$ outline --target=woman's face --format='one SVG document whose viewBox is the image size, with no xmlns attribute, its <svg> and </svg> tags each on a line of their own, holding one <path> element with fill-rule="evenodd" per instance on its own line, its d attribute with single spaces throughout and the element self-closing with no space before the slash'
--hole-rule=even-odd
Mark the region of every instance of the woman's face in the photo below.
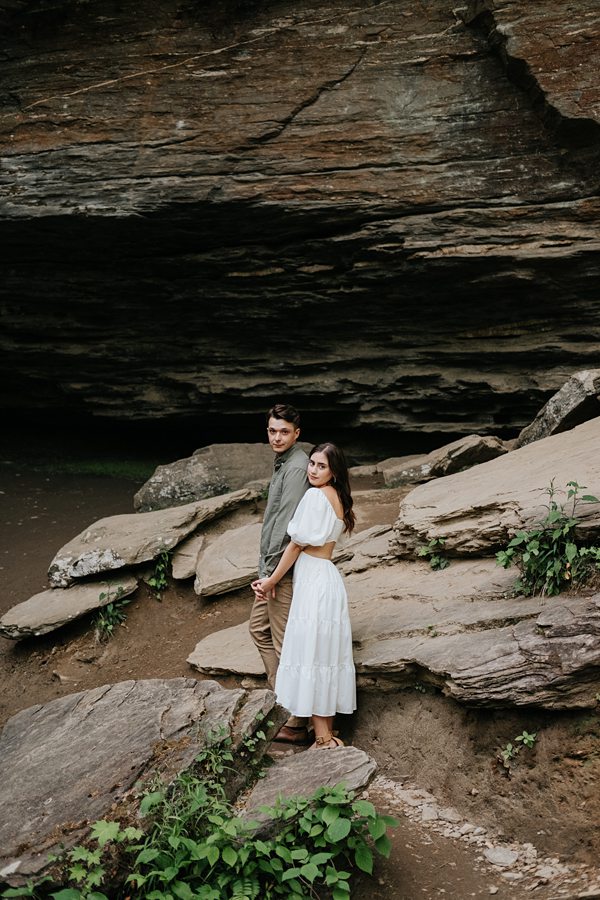
<svg viewBox="0 0 600 900">
<path fill-rule="evenodd" d="M 316 452 L 309 458 L 308 469 L 308 479 L 312 487 L 322 487 L 328 484 L 334 478 L 325 452 Z"/>
</svg>

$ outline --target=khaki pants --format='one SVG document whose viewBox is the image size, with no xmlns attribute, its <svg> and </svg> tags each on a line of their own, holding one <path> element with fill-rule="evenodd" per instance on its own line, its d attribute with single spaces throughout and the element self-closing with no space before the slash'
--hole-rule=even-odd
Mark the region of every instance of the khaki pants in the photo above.
<svg viewBox="0 0 600 900">
<path fill-rule="evenodd" d="M 276 598 L 263 602 L 254 601 L 249 622 L 249 632 L 262 658 L 266 673 L 269 686 L 273 691 L 286 626 L 293 593 L 293 583 L 292 576 L 289 572 L 281 580 L 276 587 Z M 286 724 L 292 727 L 306 726 L 306 719 L 292 716 Z"/>
</svg>

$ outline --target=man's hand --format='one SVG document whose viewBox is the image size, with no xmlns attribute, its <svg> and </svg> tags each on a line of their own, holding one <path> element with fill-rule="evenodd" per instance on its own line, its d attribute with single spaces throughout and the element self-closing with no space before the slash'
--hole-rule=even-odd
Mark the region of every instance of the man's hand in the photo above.
<svg viewBox="0 0 600 900">
<path fill-rule="evenodd" d="M 251 583 L 251 587 L 254 592 L 258 602 L 266 602 L 271 599 L 274 600 L 276 596 L 276 586 L 270 578 L 265 578 L 261 579 L 258 579 Z"/>
</svg>

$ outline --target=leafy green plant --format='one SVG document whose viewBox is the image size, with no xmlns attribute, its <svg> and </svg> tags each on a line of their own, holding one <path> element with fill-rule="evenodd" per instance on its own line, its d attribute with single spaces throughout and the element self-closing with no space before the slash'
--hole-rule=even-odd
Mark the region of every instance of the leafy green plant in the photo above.
<svg viewBox="0 0 600 900">
<path fill-rule="evenodd" d="M 167 896 L 221 900 L 225 898 L 299 898 L 316 896 L 316 887 L 328 887 L 334 900 L 348 900 L 350 869 L 353 865 L 370 874 L 373 867 L 373 849 L 386 856 L 391 852 L 386 828 L 397 825 L 393 818 L 378 815 L 371 803 L 359 800 L 341 785 L 318 789 L 311 798 L 280 799 L 274 807 L 264 807 L 259 810 L 273 822 L 266 837 L 259 836 L 257 823 L 236 817 L 222 795 L 206 791 L 204 785 L 191 779 L 185 789 L 191 792 L 192 803 L 186 804 L 186 817 L 181 816 L 181 807 L 174 808 L 172 797 L 159 812 L 152 832 L 144 845 L 136 849 L 135 870 L 127 879 L 130 886 L 148 900 L 162 900 Z M 193 822 L 187 815 L 192 811 Z"/>
<path fill-rule="evenodd" d="M 104 881 L 106 876 L 105 852 L 118 843 L 134 857 L 121 896 L 150 900 L 268 900 L 280 897 L 295 899 L 329 895 L 335 900 L 348 900 L 352 866 L 372 874 L 374 851 L 388 857 L 391 847 L 387 829 L 398 824 L 392 817 L 378 815 L 371 802 L 358 799 L 342 785 L 320 788 L 309 798 L 279 799 L 275 806 L 260 808 L 269 821 L 268 827 L 237 816 L 226 797 L 225 784 L 233 759 L 229 739 L 220 736 L 197 757 L 198 770 L 184 772 L 169 790 L 158 783 L 141 798 L 140 815 L 148 821 L 145 838 L 139 829 L 124 828 L 117 822 L 97 822 L 92 828 L 90 847 L 75 847 L 65 857 L 65 878 L 71 884 L 52 896 L 57 900 L 106 900 Z"/>
<path fill-rule="evenodd" d="M 115 628 L 126 620 L 127 615 L 124 608 L 131 602 L 127 599 L 121 599 L 124 592 L 123 587 L 118 587 L 115 593 L 114 599 L 100 609 L 94 618 L 93 623 L 95 631 L 95 635 L 98 642 L 107 640 L 113 636 Z M 102 592 L 99 596 L 100 601 L 104 601 L 110 597 L 110 588 L 106 592 Z"/>
<path fill-rule="evenodd" d="M 516 742 L 520 742 L 522 745 L 527 747 L 531 749 L 534 745 L 537 738 L 537 732 L 528 733 L 525 729 L 520 736 L 519 734 L 515 739 Z"/>
<path fill-rule="evenodd" d="M 527 596 L 537 594 L 556 595 L 573 584 L 582 583 L 588 579 L 594 566 L 600 569 L 600 547 L 580 547 L 576 534 L 578 523 L 577 508 L 580 502 L 599 502 L 594 495 L 580 494 L 586 488 L 573 481 L 567 483 L 567 504 L 570 500 L 570 512 L 566 508 L 566 504 L 556 501 L 556 491 L 553 479 L 544 492 L 548 495 L 547 513 L 539 524 L 530 530 L 518 530 L 505 549 L 496 554 L 497 563 L 506 568 L 516 563 L 520 571 L 520 576 L 515 585 L 515 590 Z"/>
<path fill-rule="evenodd" d="M 263 728 L 259 728 L 251 734 L 244 736 L 241 743 L 240 754 L 242 758 L 248 757 L 250 762 L 250 769 L 261 777 L 265 773 L 260 770 L 263 761 L 262 757 L 258 757 L 254 758 L 260 745 L 267 741 L 267 737 Z M 259 726 L 265 719 L 265 715 L 259 712 L 255 717 L 255 721 Z M 265 728 L 271 728 L 274 723 L 270 720 L 265 722 Z"/>
<path fill-rule="evenodd" d="M 434 538 L 425 546 L 418 548 L 417 555 L 428 559 L 430 567 L 434 570 L 439 570 L 444 569 L 450 565 L 450 561 L 443 553 L 445 546 L 445 539 L 441 538 Z"/>
<path fill-rule="evenodd" d="M 50 878 L 45 877 L 36 883 L 30 880 L 26 885 L 19 887 L 5 889 L 0 896 L 10 898 L 20 898 L 29 897 L 36 898 L 40 897 L 39 890 L 40 886 L 44 883 L 50 881 Z"/>
<path fill-rule="evenodd" d="M 513 742 L 509 742 L 499 751 L 498 760 L 506 771 L 507 775 L 511 775 L 512 762 L 519 754 L 524 747 L 532 749 L 537 738 L 537 732 L 530 733 L 525 730 L 522 733 L 514 738 Z"/>
<path fill-rule="evenodd" d="M 147 582 L 154 592 L 156 598 L 159 602 L 162 601 L 162 596 L 168 585 L 167 577 L 170 570 L 171 555 L 169 550 L 162 550 L 156 559 L 153 573 Z"/>
</svg>

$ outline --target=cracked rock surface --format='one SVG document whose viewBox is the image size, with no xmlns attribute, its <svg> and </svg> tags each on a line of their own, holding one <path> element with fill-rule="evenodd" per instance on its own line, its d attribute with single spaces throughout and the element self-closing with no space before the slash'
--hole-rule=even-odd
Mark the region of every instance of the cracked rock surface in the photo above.
<svg viewBox="0 0 600 900">
<path fill-rule="evenodd" d="M 184 505 L 146 513 L 116 515 L 99 520 L 60 549 L 49 566 L 49 577 L 52 585 L 65 587 L 77 579 L 153 560 L 163 551 L 172 549 L 200 526 L 247 502 L 255 500 L 257 496 L 256 492 L 245 489 Z"/>
<path fill-rule="evenodd" d="M 225 728 L 231 729 L 234 747 L 257 727 L 256 713 L 270 715 L 276 729 L 285 719 L 286 712 L 275 706 L 274 695 L 269 691 L 226 690 L 213 681 L 198 682 L 190 677 L 165 680 L 128 681 L 66 696 L 46 704 L 26 709 L 9 719 L 0 737 L 0 769 L 4 796 L 0 811 L 0 869 L 11 868 L 10 883 L 22 883 L 27 874 L 41 873 L 48 864 L 48 856 L 63 844 L 68 847 L 79 842 L 96 819 L 113 816 L 117 808 L 136 812 L 138 799 L 131 790 L 138 780 L 148 781 L 158 770 L 167 782 L 190 765 L 206 743 L 209 732 Z M 236 765 L 243 770 L 241 758 Z"/>
</svg>

